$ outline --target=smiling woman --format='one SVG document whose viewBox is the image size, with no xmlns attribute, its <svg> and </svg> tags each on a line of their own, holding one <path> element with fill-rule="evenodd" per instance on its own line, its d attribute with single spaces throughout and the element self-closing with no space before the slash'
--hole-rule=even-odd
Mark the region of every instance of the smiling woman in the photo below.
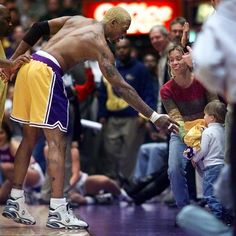
<svg viewBox="0 0 236 236">
<path fill-rule="evenodd" d="M 169 50 L 168 57 L 168 63 L 170 72 L 172 79 L 162 86 L 160 91 L 163 104 L 169 116 L 179 123 L 180 126 L 178 135 L 173 133 L 171 135 L 169 147 L 169 176 L 172 190 L 178 207 L 182 207 L 189 204 L 189 195 L 185 169 L 187 165 L 187 160 L 183 158 L 182 154 L 186 146 L 183 141 L 183 137 L 186 135 L 185 122 L 193 122 L 194 120 L 203 118 L 204 114 L 204 108 L 208 102 L 217 98 L 216 96 L 211 94 L 197 81 L 195 79 L 190 67 L 188 66 L 183 58 L 184 54 L 183 48 L 180 46 L 174 46 Z M 192 168 L 191 172 L 193 172 L 191 176 L 194 178 L 194 171 Z M 194 183 L 194 180 L 190 181 Z"/>
<path fill-rule="evenodd" d="M 178 80 L 177 84 L 181 85 L 184 87 L 188 87 L 189 84 L 192 80 L 193 79 L 192 68 L 188 66 L 183 58 L 184 54 L 185 56 L 184 50 L 181 46 L 177 45 L 178 46 L 173 46 L 169 51 L 168 58 L 169 72 L 171 77 L 173 78 L 178 77 L 174 80 Z M 185 74 L 185 76 L 183 76 L 181 75 Z M 188 84 L 187 82 L 188 80 L 189 82 Z M 181 76 L 177 76 L 178 75 L 179 75 Z"/>
</svg>

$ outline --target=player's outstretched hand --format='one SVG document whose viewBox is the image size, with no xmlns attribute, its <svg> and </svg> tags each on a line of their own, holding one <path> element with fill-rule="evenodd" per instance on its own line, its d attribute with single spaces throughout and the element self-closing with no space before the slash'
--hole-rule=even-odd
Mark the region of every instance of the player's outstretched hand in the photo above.
<svg viewBox="0 0 236 236">
<path fill-rule="evenodd" d="M 160 116 L 155 122 L 155 126 L 158 128 L 163 130 L 167 133 L 172 133 L 170 132 L 178 133 L 179 131 L 179 125 L 175 120 L 171 119 L 168 115 L 164 114 Z"/>
</svg>

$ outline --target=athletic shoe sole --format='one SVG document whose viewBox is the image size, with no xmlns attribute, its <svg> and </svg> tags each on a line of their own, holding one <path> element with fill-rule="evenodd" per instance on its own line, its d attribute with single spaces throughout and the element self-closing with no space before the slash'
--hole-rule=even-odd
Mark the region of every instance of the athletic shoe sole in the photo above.
<svg viewBox="0 0 236 236">
<path fill-rule="evenodd" d="M 47 223 L 46 226 L 50 228 L 57 229 L 86 229 L 90 226 L 86 226 L 70 225 L 65 225 L 60 222 L 53 222 L 51 223 Z"/>
<path fill-rule="evenodd" d="M 34 221 L 34 222 L 27 219 L 23 218 L 20 217 L 17 212 L 4 211 L 2 214 L 2 216 L 7 217 L 5 218 L 11 219 L 18 223 L 20 223 L 26 225 L 32 225 L 36 224 L 36 221 Z"/>
</svg>

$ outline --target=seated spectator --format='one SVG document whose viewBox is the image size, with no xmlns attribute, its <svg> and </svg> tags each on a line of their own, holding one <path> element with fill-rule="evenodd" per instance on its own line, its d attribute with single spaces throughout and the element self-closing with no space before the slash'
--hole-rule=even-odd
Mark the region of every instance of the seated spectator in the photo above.
<svg viewBox="0 0 236 236">
<path fill-rule="evenodd" d="M 0 172 L 2 176 L 2 183 L 0 183 L 1 188 L 0 189 L 0 196 L 1 202 L 5 202 L 6 201 L 11 188 L 13 178 L 14 170 L 14 157 L 16 153 L 17 149 L 19 145 L 19 142 L 13 139 L 11 133 L 11 131 L 8 125 L 4 122 L 3 121 L 1 129 L 0 130 Z M 24 188 L 29 191 L 32 191 L 33 189 L 41 186 L 44 180 L 44 176 L 42 171 L 41 168 L 38 163 L 37 164 L 32 156 L 31 158 L 31 163 L 28 169 L 24 184 Z"/>
<path fill-rule="evenodd" d="M 12 111 L 13 98 L 14 90 L 14 84 L 12 83 L 8 83 L 7 93 L 6 98 L 5 105 L 4 118 L 4 122 L 6 122 L 10 129 L 12 134 L 12 138 L 15 140 L 20 141 L 22 138 L 22 125 L 18 124 L 20 123 L 15 122 L 10 119 L 10 115 Z"/>
<path fill-rule="evenodd" d="M 166 142 L 160 142 L 162 143 L 156 142 L 158 143 L 150 143 L 142 144 L 139 150 L 136 164 L 133 178 L 136 180 L 149 175 L 152 174 L 160 169 L 165 165 L 166 165 L 168 161 L 167 150 L 167 146 L 168 146 Z"/>
<path fill-rule="evenodd" d="M 167 173 L 168 157 L 168 143 L 169 141 L 167 136 L 153 128 L 153 126 L 149 126 L 146 122 L 146 126 L 148 133 L 150 143 L 146 143 L 141 145 L 138 152 L 137 156 L 137 160 L 132 180 L 126 179 L 120 172 L 119 177 L 120 183 L 121 185 L 133 200 L 135 204 L 139 205 L 162 193 L 165 189 L 169 187 L 169 182 Z M 163 195 L 163 200 L 166 201 L 166 200 L 170 203 L 174 203 L 171 201 L 172 195 L 170 191 L 168 191 Z"/>
<path fill-rule="evenodd" d="M 128 181 L 124 181 L 124 183 L 122 187 L 128 195 L 128 196 L 132 198 L 133 202 L 137 205 L 143 204 L 145 202 L 160 194 L 166 189 L 169 187 L 169 181 L 167 171 L 167 165 L 163 166 L 153 173 L 137 180 L 134 182 Z"/>
</svg>

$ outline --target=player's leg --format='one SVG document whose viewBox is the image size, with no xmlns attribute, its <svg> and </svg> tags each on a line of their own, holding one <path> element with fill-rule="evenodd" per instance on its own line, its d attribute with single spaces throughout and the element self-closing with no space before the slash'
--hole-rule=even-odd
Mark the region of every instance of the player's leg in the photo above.
<svg viewBox="0 0 236 236">
<path fill-rule="evenodd" d="M 44 129 L 44 133 L 48 144 L 48 149 L 47 168 L 48 174 L 51 180 L 51 194 L 49 215 L 48 217 L 47 226 L 53 228 L 63 228 L 76 229 L 80 228 L 84 229 L 88 228 L 88 224 L 80 219 L 76 218 L 72 211 L 69 207 L 67 202 L 65 198 L 63 198 L 63 189 L 65 166 L 66 139 L 65 133 L 59 130 L 59 127 L 54 129 Z"/>
<path fill-rule="evenodd" d="M 24 181 L 28 168 L 32 152 L 33 149 L 37 141 L 39 130 L 38 128 L 32 127 L 28 125 L 23 125 L 23 138 L 18 149 L 16 153 L 14 165 L 14 170 L 13 187 L 9 198 L 2 214 L 4 216 L 12 219 L 18 223 L 27 224 L 31 225 L 36 223 L 34 218 L 33 218 L 27 209 L 25 202 L 23 186 Z"/>
</svg>

